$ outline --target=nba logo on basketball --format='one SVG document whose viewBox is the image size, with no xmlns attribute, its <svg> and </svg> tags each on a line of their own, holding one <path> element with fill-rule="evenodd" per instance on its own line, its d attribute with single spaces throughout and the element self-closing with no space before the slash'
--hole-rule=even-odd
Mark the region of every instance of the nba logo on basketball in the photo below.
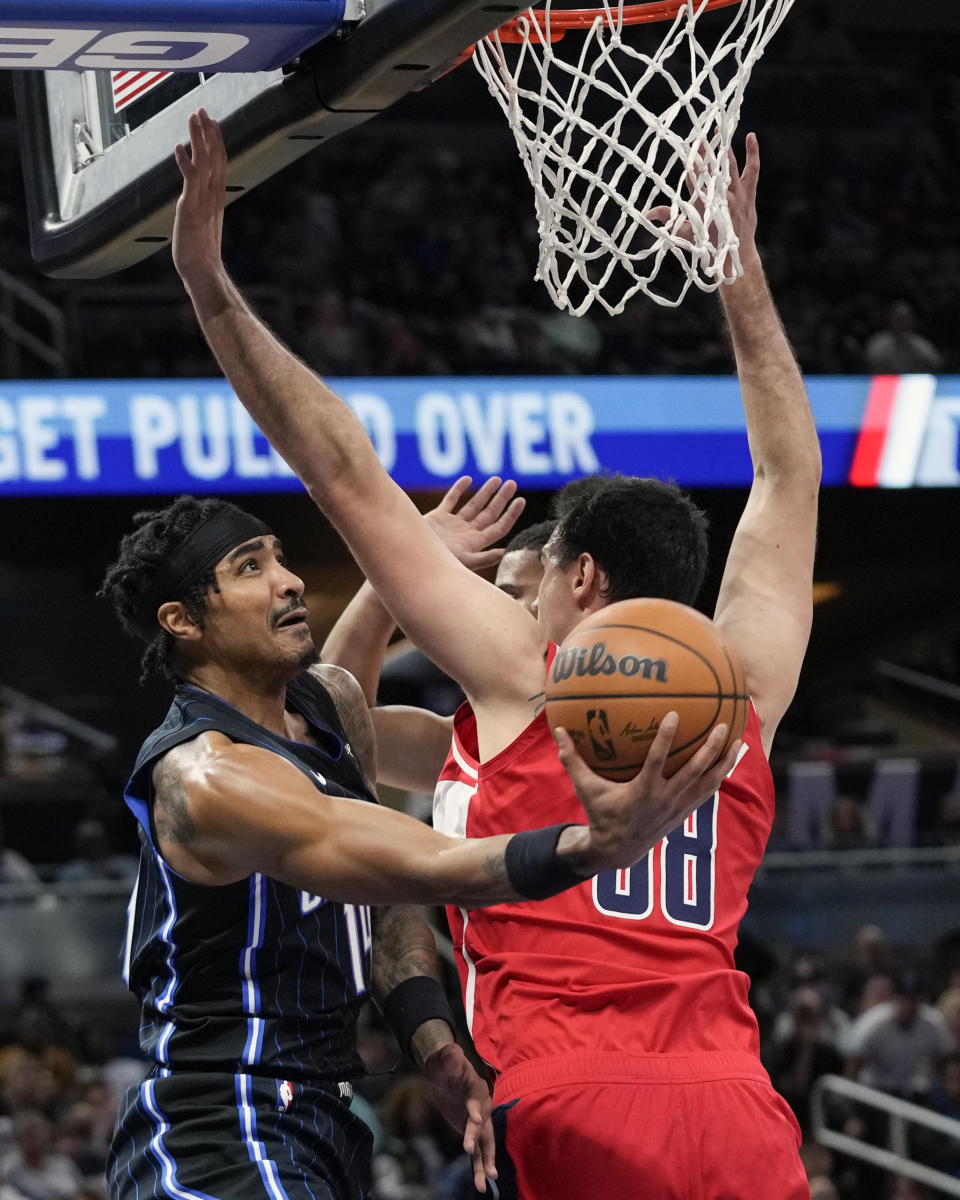
<svg viewBox="0 0 960 1200">
<path fill-rule="evenodd" d="M 588 732 L 591 740 L 594 754 L 597 760 L 601 762 L 608 762 L 616 759 L 616 750 L 609 735 L 609 721 L 605 710 L 587 710 L 587 717 Z"/>
<path fill-rule="evenodd" d="M 277 1111 L 282 1113 L 287 1111 L 293 1101 L 294 1096 L 292 1083 L 288 1081 L 281 1081 L 278 1085 L 278 1098 Z"/>
</svg>

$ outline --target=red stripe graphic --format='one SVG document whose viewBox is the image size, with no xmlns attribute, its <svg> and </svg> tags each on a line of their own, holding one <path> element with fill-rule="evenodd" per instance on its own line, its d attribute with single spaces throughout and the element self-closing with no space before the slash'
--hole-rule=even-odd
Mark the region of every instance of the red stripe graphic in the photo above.
<svg viewBox="0 0 960 1200">
<path fill-rule="evenodd" d="M 166 79 L 171 73 L 164 71 L 134 71 L 112 72 L 114 109 L 118 112 L 139 97 Z"/>
<path fill-rule="evenodd" d="M 849 484 L 859 487 L 877 487 L 880 465 L 899 386 L 899 375 L 874 376 L 872 383 L 849 475 Z"/>
</svg>

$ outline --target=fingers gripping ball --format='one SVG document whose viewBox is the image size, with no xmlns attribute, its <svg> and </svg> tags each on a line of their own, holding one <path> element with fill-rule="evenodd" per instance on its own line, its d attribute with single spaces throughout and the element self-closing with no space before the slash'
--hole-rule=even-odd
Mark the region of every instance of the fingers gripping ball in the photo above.
<svg viewBox="0 0 960 1200">
<path fill-rule="evenodd" d="M 630 779 L 640 770 L 663 717 L 673 709 L 680 720 L 664 772 L 671 776 L 698 750 L 718 722 L 726 723 L 730 731 L 721 755 L 744 732 L 749 704 L 743 671 L 735 654 L 713 622 L 692 608 L 663 599 L 634 599 L 611 604 L 582 621 L 561 644 L 548 672 L 546 711 L 549 725 L 566 727 L 580 755 L 600 776 L 619 781 Z"/>
</svg>

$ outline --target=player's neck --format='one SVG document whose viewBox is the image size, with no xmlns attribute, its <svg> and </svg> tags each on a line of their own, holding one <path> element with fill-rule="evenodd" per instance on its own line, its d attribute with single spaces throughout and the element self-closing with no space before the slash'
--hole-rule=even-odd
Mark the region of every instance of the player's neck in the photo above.
<svg viewBox="0 0 960 1200">
<path fill-rule="evenodd" d="M 267 679 L 256 679 L 245 673 L 243 677 L 212 664 L 190 670 L 185 682 L 210 693 L 229 704 L 251 720 L 272 732 L 285 737 L 290 736 L 288 725 L 289 715 L 286 711 L 286 686 L 289 680 L 286 676 Z"/>
</svg>

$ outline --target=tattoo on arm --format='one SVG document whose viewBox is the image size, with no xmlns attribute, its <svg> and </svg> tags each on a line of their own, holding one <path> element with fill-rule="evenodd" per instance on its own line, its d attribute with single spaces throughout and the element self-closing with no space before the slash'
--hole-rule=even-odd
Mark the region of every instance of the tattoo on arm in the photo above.
<svg viewBox="0 0 960 1200">
<path fill-rule="evenodd" d="M 375 732 L 367 701 L 360 686 L 348 672 L 338 669 L 325 668 L 321 665 L 316 674 L 333 701 L 349 741 L 353 747 L 367 781 L 373 786 L 376 780 Z"/>
<path fill-rule="evenodd" d="M 485 860 L 484 865 L 485 872 L 491 880 L 498 884 L 509 882 L 506 866 L 505 855 L 505 850 L 497 852 L 492 852 L 488 854 Z"/>
<path fill-rule="evenodd" d="M 153 772 L 154 801 L 153 814 L 157 834 L 160 839 L 187 845 L 195 835 L 195 826 L 189 811 L 187 794 L 181 773 L 172 759 L 171 755 L 167 754 L 157 762 Z"/>
<path fill-rule="evenodd" d="M 424 975 L 439 979 L 439 963 L 433 931 L 413 907 L 403 905 L 373 908 L 373 978 L 374 994 L 381 999 L 407 978 Z"/>
<path fill-rule="evenodd" d="M 528 698 L 528 703 L 534 704 L 534 716 L 538 716 L 545 707 L 546 699 L 546 691 L 541 691 Z"/>
</svg>

